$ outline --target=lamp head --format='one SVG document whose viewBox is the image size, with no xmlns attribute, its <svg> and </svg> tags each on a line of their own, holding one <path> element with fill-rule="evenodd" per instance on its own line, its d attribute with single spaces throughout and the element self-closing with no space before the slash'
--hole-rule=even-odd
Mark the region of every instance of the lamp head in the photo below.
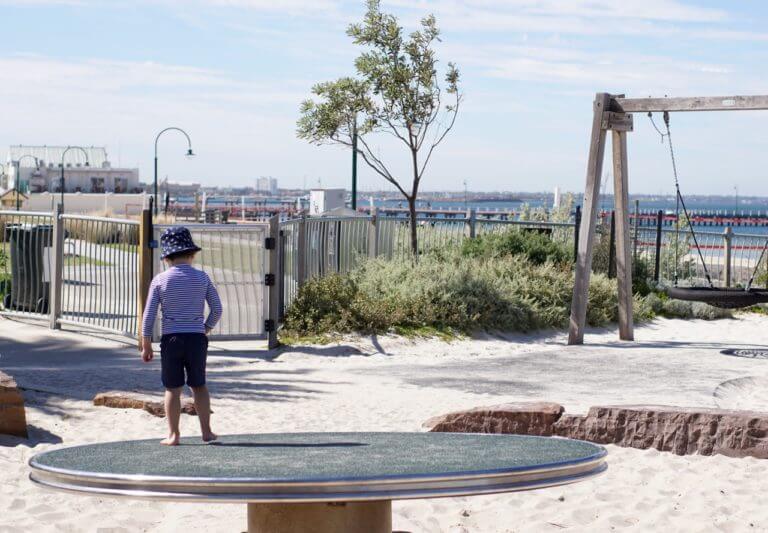
<svg viewBox="0 0 768 533">
<path fill-rule="evenodd" d="M 86 161 L 84 165 L 85 167 L 89 167 L 90 166 L 88 161 Z"/>
<path fill-rule="evenodd" d="M 192 148 L 189 148 L 185 155 L 187 158 L 191 158 L 195 156 L 197 154 L 194 154 Z"/>
</svg>

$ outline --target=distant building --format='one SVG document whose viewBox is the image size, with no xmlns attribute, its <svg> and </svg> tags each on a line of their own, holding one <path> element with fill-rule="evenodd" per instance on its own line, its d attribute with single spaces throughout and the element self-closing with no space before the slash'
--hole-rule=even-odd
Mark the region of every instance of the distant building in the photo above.
<svg viewBox="0 0 768 533">
<path fill-rule="evenodd" d="M 345 206 L 346 191 L 343 189 L 311 189 L 309 199 L 309 214 L 314 216 L 321 215 L 333 210 L 336 210 Z"/>
<path fill-rule="evenodd" d="M 256 192 L 264 194 L 276 195 L 278 192 L 278 186 L 276 178 L 268 177 L 259 177 L 256 182 Z"/>
<path fill-rule="evenodd" d="M 64 192 L 102 193 L 106 192 L 121 193 L 132 193 L 141 192 L 138 168 L 113 168 L 109 160 L 105 147 L 86 147 L 87 159 L 87 167 L 85 154 L 80 149 L 72 149 L 67 152 L 64 161 Z M 61 167 L 62 155 L 67 148 L 63 146 L 30 146 L 17 145 L 9 147 L 5 167 L 5 181 L 2 185 L 7 189 L 15 189 L 18 178 L 20 190 L 35 193 L 61 191 Z"/>
<path fill-rule="evenodd" d="M 170 182 L 166 178 L 159 183 L 158 187 L 160 195 L 167 193 L 172 197 L 185 196 L 193 196 L 200 191 L 201 186 L 200 183 L 190 182 Z M 151 188 L 151 186 L 148 189 L 149 193 Z"/>
</svg>

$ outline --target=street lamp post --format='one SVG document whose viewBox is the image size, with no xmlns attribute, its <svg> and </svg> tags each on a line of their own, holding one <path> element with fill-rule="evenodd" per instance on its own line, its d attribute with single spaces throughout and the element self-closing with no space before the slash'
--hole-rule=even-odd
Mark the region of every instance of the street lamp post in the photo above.
<svg viewBox="0 0 768 533">
<path fill-rule="evenodd" d="M 154 170 L 153 191 L 154 201 L 153 205 L 154 215 L 158 216 L 158 142 L 161 135 L 167 131 L 173 130 L 178 131 L 184 135 L 188 142 L 188 150 L 185 155 L 192 158 L 195 154 L 193 152 L 189 135 L 183 130 L 177 127 L 168 127 L 159 132 L 156 137 L 154 147 Z"/>
<path fill-rule="evenodd" d="M 64 159 L 67 152 L 72 149 L 79 150 L 84 154 L 85 158 L 85 166 L 88 167 L 89 165 L 88 155 L 87 151 L 83 148 L 79 146 L 67 146 L 62 154 L 60 166 L 61 170 L 60 180 L 61 194 L 61 202 L 62 214 L 64 211 L 64 205 L 65 183 L 65 174 Z"/>
<path fill-rule="evenodd" d="M 11 163 L 15 166 L 15 184 L 16 206 L 16 210 L 19 211 L 20 209 L 20 162 L 25 158 L 32 158 L 35 162 L 36 168 L 39 168 L 39 162 L 37 158 L 29 154 L 24 154 Z"/>
</svg>

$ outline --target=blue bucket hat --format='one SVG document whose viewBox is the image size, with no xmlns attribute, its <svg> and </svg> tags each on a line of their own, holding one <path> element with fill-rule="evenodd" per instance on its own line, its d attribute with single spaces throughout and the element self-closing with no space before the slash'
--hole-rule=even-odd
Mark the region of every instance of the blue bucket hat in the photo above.
<svg viewBox="0 0 768 533">
<path fill-rule="evenodd" d="M 160 241 L 162 249 L 161 260 L 173 254 L 190 251 L 199 251 L 202 249 L 193 242 L 190 232 L 186 227 L 180 226 L 175 226 L 165 230 L 161 236 Z"/>
</svg>

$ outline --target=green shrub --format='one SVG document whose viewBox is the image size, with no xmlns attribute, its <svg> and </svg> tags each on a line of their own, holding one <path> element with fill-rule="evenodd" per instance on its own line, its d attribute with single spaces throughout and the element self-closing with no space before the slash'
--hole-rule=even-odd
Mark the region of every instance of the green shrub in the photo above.
<svg viewBox="0 0 768 533">
<path fill-rule="evenodd" d="M 485 235 L 477 238 L 464 240 L 461 249 L 462 255 L 469 257 L 500 257 L 512 255 L 518 255 L 522 256 L 535 265 L 542 265 L 548 261 L 556 263 L 566 263 L 570 261 L 572 252 L 569 247 L 553 241 L 546 233 L 530 229 L 524 230 L 512 229 L 500 234 Z"/>
<path fill-rule="evenodd" d="M 409 260 L 394 261 L 376 260 L 368 261 L 348 275 L 337 275 L 311 280 L 303 286 L 287 313 L 285 324 L 285 334 L 301 336 L 338 332 L 385 332 L 404 328 L 412 330 L 424 329 L 467 332 L 481 330 L 526 331 L 547 328 L 565 328 L 568 323 L 573 285 L 573 275 L 569 266 L 550 262 L 533 266 L 525 257 L 517 255 L 468 257 L 459 252 L 447 250 L 424 256 L 415 264 Z M 595 274 L 590 285 L 588 321 L 589 325 L 604 325 L 617 319 L 616 282 Z"/>
</svg>

